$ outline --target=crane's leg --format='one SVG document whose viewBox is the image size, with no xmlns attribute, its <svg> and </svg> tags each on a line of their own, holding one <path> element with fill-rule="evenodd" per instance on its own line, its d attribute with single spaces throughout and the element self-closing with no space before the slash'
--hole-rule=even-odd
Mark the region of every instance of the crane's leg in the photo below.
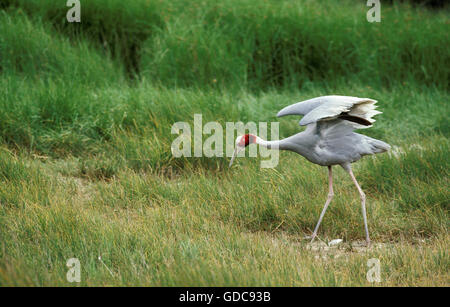
<svg viewBox="0 0 450 307">
<path fill-rule="evenodd" d="M 348 170 L 349 174 L 357 188 L 360 195 L 361 201 L 362 211 L 364 222 L 365 231 L 366 235 L 366 241 L 368 248 L 370 245 L 370 241 L 368 227 L 366 213 L 366 209 L 365 204 L 366 198 L 365 194 L 362 190 L 357 181 L 350 167 Z"/>
<path fill-rule="evenodd" d="M 313 242 L 317 234 L 317 232 L 322 221 L 324 215 L 327 209 L 329 204 L 331 201 L 334 195 L 332 181 L 332 166 L 328 166 L 329 174 L 329 192 L 328 197 L 320 216 L 317 224 L 311 237 L 311 243 Z"/>
</svg>

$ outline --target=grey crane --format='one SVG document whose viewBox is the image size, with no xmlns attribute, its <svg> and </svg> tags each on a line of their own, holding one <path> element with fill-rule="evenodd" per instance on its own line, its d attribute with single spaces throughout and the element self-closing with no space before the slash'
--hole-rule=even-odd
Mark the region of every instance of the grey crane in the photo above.
<svg viewBox="0 0 450 307">
<path fill-rule="evenodd" d="M 355 129 L 367 128 L 372 126 L 375 121 L 372 117 L 382 112 L 376 110 L 376 100 L 371 99 L 346 96 L 322 96 L 293 104 L 282 109 L 276 116 L 280 117 L 290 115 L 304 115 L 298 124 L 306 126 L 305 130 L 287 138 L 275 141 L 266 141 L 253 134 L 240 135 L 236 140 L 236 147 L 230 162 L 231 166 L 238 152 L 250 144 L 258 144 L 267 148 L 293 151 L 303 156 L 312 163 L 328 167 L 329 183 L 329 191 L 328 196 L 313 233 L 309 238 L 313 243 L 324 215 L 334 195 L 332 180 L 332 166 L 340 165 L 348 172 L 360 195 L 367 245 L 370 246 L 370 240 L 366 214 L 366 197 L 352 172 L 351 163 L 359 160 L 362 156 L 385 152 L 390 149 L 390 145 L 382 141 L 354 132 Z"/>
</svg>

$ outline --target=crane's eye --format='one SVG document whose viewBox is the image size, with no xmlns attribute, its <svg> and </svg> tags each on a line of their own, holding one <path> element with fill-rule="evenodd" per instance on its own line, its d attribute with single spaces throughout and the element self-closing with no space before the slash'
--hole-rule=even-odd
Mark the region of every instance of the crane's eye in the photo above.
<svg viewBox="0 0 450 307">
<path fill-rule="evenodd" d="M 239 146 L 243 147 L 247 147 L 245 146 L 249 145 L 249 135 L 247 134 L 243 136 L 242 136 L 239 143 Z"/>
<path fill-rule="evenodd" d="M 248 134 L 246 134 L 242 136 L 239 141 L 238 146 L 243 147 L 245 147 L 249 145 L 250 144 L 256 143 L 256 137 L 254 135 Z"/>
</svg>

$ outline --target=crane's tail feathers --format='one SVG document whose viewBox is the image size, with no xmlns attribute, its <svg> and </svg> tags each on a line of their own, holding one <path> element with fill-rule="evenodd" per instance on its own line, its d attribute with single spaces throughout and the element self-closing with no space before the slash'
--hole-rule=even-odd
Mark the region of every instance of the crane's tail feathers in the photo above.
<svg viewBox="0 0 450 307">
<path fill-rule="evenodd" d="M 382 141 L 370 138 L 370 139 L 369 143 L 371 147 L 371 151 L 374 153 L 382 153 L 390 150 L 391 148 L 392 147 L 388 144 Z"/>
</svg>

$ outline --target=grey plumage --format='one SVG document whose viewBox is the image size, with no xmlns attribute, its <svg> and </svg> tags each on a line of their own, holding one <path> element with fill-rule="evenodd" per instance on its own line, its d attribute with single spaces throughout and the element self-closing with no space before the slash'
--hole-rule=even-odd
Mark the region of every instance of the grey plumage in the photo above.
<svg viewBox="0 0 450 307">
<path fill-rule="evenodd" d="M 376 101 L 368 98 L 361 98 L 345 96 L 324 96 L 297 103 L 289 106 L 281 110 L 277 115 L 279 117 L 289 115 L 304 115 L 299 124 L 308 126 L 306 130 L 278 142 L 278 148 L 293 151 L 303 156 L 310 161 L 323 166 L 340 165 L 347 169 L 348 163 L 352 163 L 360 159 L 362 156 L 384 152 L 391 148 L 387 143 L 354 132 L 355 129 L 367 128 L 368 127 L 345 119 L 341 117 L 343 113 L 350 115 L 354 117 L 361 118 L 371 123 L 375 122 L 372 116 L 382 113 L 375 110 L 375 105 Z"/>
<path fill-rule="evenodd" d="M 334 95 L 330 96 L 324 96 L 311 99 L 293 104 L 282 109 L 276 116 L 279 117 L 289 115 L 305 115 L 300 122 L 300 125 L 305 125 L 322 120 L 333 119 L 344 113 L 365 119 L 372 123 L 376 121 L 371 118 L 376 114 L 380 114 L 381 112 L 375 110 L 376 106 L 375 105 L 377 101 L 369 98 L 362 98 L 347 96 L 341 96 Z"/>
<path fill-rule="evenodd" d="M 354 132 L 355 129 L 370 128 L 375 121 L 372 117 L 382 112 L 376 110 L 376 101 L 372 99 L 346 96 L 324 96 L 311 99 L 285 107 L 276 115 L 279 117 L 289 115 L 303 115 L 299 123 L 302 126 L 306 126 L 306 130 L 284 139 L 275 141 L 266 141 L 256 136 L 248 135 L 238 137 L 236 141 L 236 148 L 230 163 L 230 167 L 237 153 L 251 143 L 255 143 L 269 148 L 293 151 L 303 156 L 313 163 L 328 167 L 329 173 L 329 194 L 311 238 L 313 242 L 326 210 L 334 195 L 332 181 L 332 165 L 340 165 L 348 172 L 360 195 L 367 245 L 370 245 L 370 241 L 366 215 L 365 196 L 352 171 L 351 164 L 366 155 L 381 153 L 390 149 L 390 145 L 382 141 Z"/>
<path fill-rule="evenodd" d="M 316 226 L 311 237 L 312 242 L 316 236 L 320 225 L 326 211 L 334 195 L 332 181 L 332 165 L 340 165 L 348 172 L 360 195 L 367 245 L 370 246 L 370 241 L 365 204 L 366 198 L 353 173 L 350 164 L 358 160 L 363 156 L 384 152 L 390 149 L 390 145 L 382 141 L 354 132 L 355 128 L 369 128 L 375 121 L 372 117 L 382 112 L 376 111 L 376 101 L 372 99 L 346 96 L 323 96 L 294 104 L 284 108 L 276 115 L 279 117 L 289 115 L 305 115 L 298 124 L 307 126 L 306 130 L 295 135 L 279 141 L 271 142 L 264 142 L 265 145 L 275 145 L 279 148 L 293 151 L 303 156 L 311 162 L 328 167 L 329 173 L 329 194 Z"/>
</svg>

